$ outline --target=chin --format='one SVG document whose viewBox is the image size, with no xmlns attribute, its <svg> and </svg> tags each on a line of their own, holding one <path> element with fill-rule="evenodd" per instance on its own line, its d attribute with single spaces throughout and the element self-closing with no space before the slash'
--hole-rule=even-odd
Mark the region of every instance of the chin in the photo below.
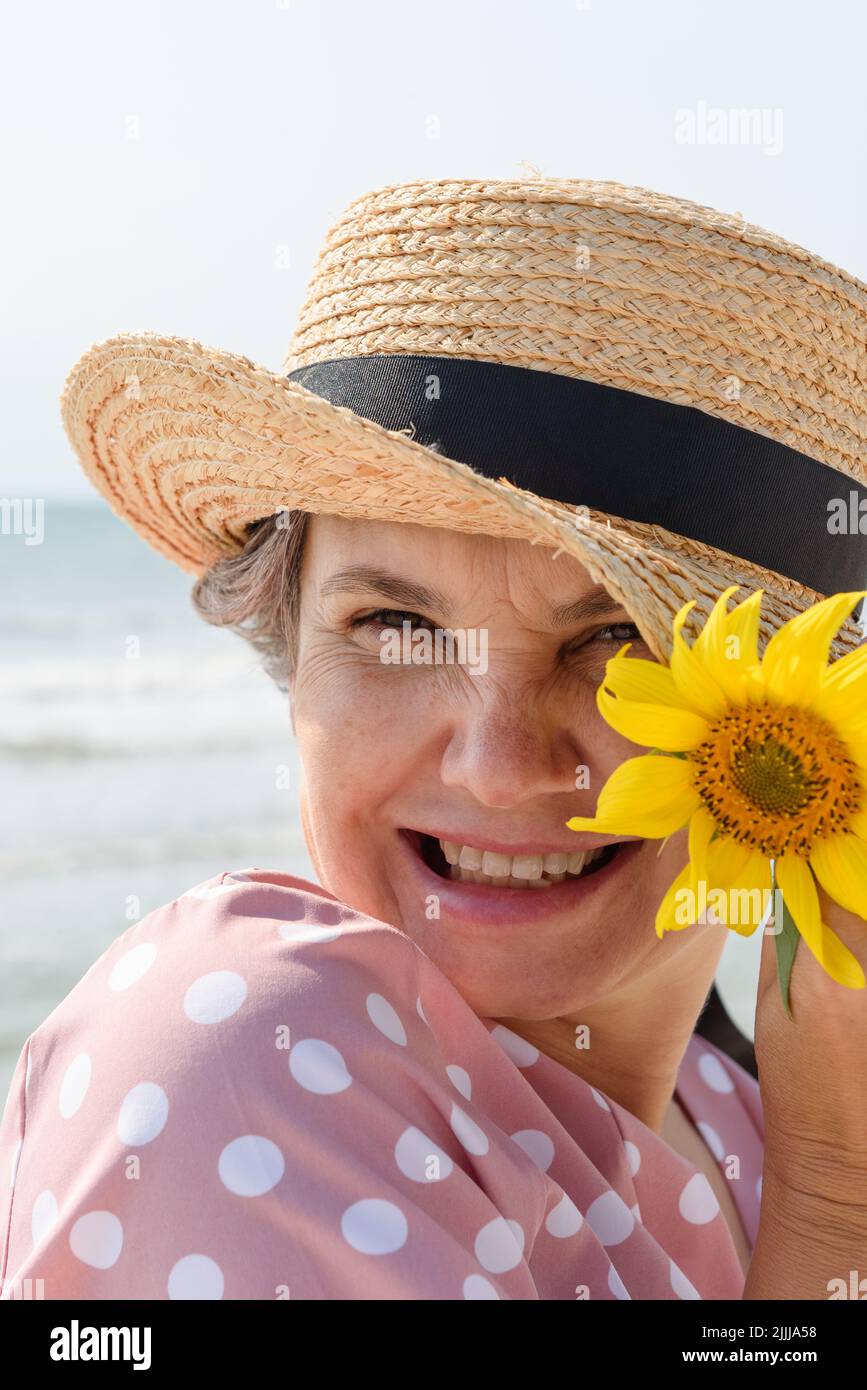
<svg viewBox="0 0 867 1390">
<path fill-rule="evenodd" d="M 398 882 L 398 910 L 394 923 L 417 943 L 480 1017 L 543 1020 L 591 1007 L 640 975 L 661 945 L 655 933 L 654 913 L 648 913 L 648 894 L 637 874 L 627 887 L 599 895 L 579 909 L 573 905 L 539 920 L 517 916 L 501 922 L 486 912 L 476 920 L 463 914 L 459 920 L 450 919 L 446 908 L 440 903 L 440 918 L 429 918 L 404 879 Z M 514 889 L 525 900 L 530 895 Z M 541 891 L 533 891 L 533 904 Z"/>
</svg>

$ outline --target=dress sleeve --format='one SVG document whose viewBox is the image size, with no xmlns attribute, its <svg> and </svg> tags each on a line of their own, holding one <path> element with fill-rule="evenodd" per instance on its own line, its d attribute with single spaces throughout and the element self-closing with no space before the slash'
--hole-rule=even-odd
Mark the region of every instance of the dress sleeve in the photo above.
<svg viewBox="0 0 867 1390">
<path fill-rule="evenodd" d="M 3 1197 L 6 1280 L 41 1280 L 45 1299 L 438 1299 L 538 1297 L 526 1261 L 506 1250 L 514 1230 L 535 1231 L 544 1217 L 545 1181 L 526 1161 L 506 1176 L 508 1222 L 495 1190 L 486 1190 L 474 1167 L 472 1117 L 448 1075 L 447 1062 L 419 1001 L 417 947 L 399 931 L 372 921 L 346 928 L 302 920 L 277 922 L 242 885 L 235 894 L 178 900 L 123 935 L 35 1034 L 24 1131 L 25 1058 L 19 1059 L 0 1140 L 6 1172 L 22 1138 L 15 1188 Z M 497 1249 L 480 1264 L 478 1234 Z"/>
<path fill-rule="evenodd" d="M 10 1232 L 17 1185 L 18 1171 L 25 1133 L 25 1118 L 26 1083 L 29 1077 L 29 1059 L 30 1039 L 28 1038 L 21 1051 L 11 1079 L 0 1124 L 0 1296 L 6 1288 Z"/>
</svg>

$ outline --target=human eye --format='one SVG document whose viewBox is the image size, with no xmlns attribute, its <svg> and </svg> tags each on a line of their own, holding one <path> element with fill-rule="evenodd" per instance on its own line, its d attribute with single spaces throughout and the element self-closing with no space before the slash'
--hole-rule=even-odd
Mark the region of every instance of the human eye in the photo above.
<svg viewBox="0 0 867 1390">
<path fill-rule="evenodd" d="M 618 621 L 592 629 L 571 641 L 563 654 L 568 659 L 573 659 L 583 663 L 587 661 L 605 660 L 627 643 L 632 643 L 644 650 L 645 644 L 637 625 L 630 621 Z"/>
<path fill-rule="evenodd" d="M 350 629 L 379 628 L 397 628 L 402 630 L 402 623 L 408 620 L 413 628 L 425 625 L 432 627 L 431 623 L 421 615 L 412 611 L 382 608 L 373 610 L 368 613 L 359 615 L 351 620 Z"/>
<path fill-rule="evenodd" d="M 589 640 L 594 641 L 600 640 L 621 643 L 632 641 L 643 641 L 639 628 L 634 622 L 624 621 L 607 625 L 596 630 L 591 636 Z"/>
</svg>

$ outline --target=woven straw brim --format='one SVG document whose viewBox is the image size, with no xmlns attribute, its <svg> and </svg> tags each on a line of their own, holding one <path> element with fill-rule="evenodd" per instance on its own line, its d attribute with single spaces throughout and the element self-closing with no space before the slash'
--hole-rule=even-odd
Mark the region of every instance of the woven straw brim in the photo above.
<svg viewBox="0 0 867 1390">
<path fill-rule="evenodd" d="M 762 639 L 822 596 L 778 574 L 660 528 L 570 507 L 482 476 L 462 464 L 331 403 L 242 356 L 180 338 L 128 332 L 92 347 L 72 369 L 61 398 L 63 425 L 84 470 L 115 511 L 161 553 L 197 577 L 218 559 L 241 552 L 249 523 L 284 509 L 408 523 L 529 541 L 574 557 L 631 615 L 654 654 L 664 661 L 670 656 L 672 619 L 687 599 L 697 600 L 686 631 L 695 633 L 722 589 L 730 584 L 764 588 Z M 861 642 L 861 628 L 850 619 L 841 630 L 831 655 L 841 656 Z"/>
</svg>

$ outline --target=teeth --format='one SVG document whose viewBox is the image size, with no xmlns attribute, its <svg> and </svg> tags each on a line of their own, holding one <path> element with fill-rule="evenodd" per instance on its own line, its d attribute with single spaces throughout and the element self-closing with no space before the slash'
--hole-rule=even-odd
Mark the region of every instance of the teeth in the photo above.
<svg viewBox="0 0 867 1390">
<path fill-rule="evenodd" d="M 484 874 L 493 877 L 508 877 L 511 869 L 511 856 L 486 851 L 482 855 L 481 869 Z"/>
<path fill-rule="evenodd" d="M 578 876 L 603 853 L 603 847 L 585 851 L 531 855 L 510 856 L 495 852 L 480 850 L 453 842 L 440 840 L 439 842 L 450 868 L 451 879 L 498 887 L 529 888 L 545 888 L 570 876 Z"/>
<path fill-rule="evenodd" d="M 530 880 L 540 879 L 542 875 L 543 862 L 541 854 L 533 856 L 514 856 L 511 873 L 515 877 Z"/>
</svg>

